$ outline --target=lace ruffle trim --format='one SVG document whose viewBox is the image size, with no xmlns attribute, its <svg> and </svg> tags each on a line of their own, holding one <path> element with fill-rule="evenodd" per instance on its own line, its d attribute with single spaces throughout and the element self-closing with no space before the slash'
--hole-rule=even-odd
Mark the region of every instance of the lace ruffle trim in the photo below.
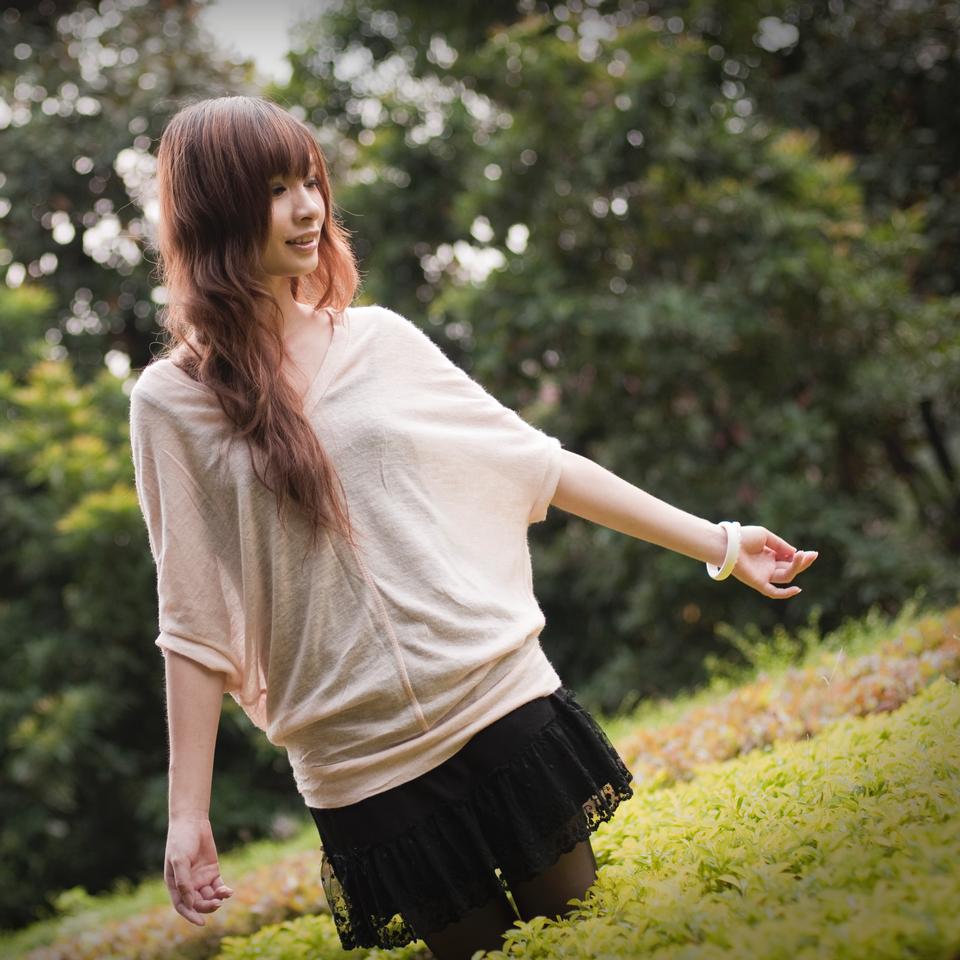
<svg viewBox="0 0 960 960">
<path fill-rule="evenodd" d="M 560 689 L 567 710 L 548 722 L 526 746 L 492 771 L 471 794 L 412 823 L 403 835 L 390 841 L 350 850 L 348 855 L 323 853 L 321 872 L 325 894 L 344 949 L 363 947 L 397 948 L 421 937 L 423 932 L 437 931 L 508 887 L 506 878 L 525 881 L 543 871 L 611 817 L 621 802 L 633 796 L 632 776 L 602 730 L 564 687 Z"/>
</svg>

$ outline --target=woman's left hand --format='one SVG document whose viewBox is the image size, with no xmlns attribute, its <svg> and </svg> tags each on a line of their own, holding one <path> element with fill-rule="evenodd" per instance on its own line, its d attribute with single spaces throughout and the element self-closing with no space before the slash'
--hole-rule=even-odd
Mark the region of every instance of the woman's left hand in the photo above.
<svg viewBox="0 0 960 960">
<path fill-rule="evenodd" d="M 805 570 L 815 561 L 818 555 L 817 551 L 798 550 L 777 535 L 758 525 L 741 526 L 741 543 L 739 556 L 731 575 L 766 596 L 775 599 L 791 598 L 802 592 L 800 587 L 781 588 L 773 584 L 790 583 L 796 575 Z"/>
</svg>

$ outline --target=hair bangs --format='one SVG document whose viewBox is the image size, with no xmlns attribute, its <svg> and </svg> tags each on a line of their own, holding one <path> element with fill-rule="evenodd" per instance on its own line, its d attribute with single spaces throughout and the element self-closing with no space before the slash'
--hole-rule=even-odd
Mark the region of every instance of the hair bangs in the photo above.
<svg viewBox="0 0 960 960">
<path fill-rule="evenodd" d="M 262 130 L 264 150 L 263 165 L 267 172 L 268 178 L 275 175 L 290 176 L 306 178 L 312 171 L 319 175 L 323 175 L 324 167 L 322 155 L 315 140 L 307 127 L 285 112 L 271 110 L 266 128 Z"/>
</svg>

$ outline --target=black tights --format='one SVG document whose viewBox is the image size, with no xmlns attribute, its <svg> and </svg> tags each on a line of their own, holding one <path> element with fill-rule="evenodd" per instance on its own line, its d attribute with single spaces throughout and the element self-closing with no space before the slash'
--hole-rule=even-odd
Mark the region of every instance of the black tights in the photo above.
<svg viewBox="0 0 960 960">
<path fill-rule="evenodd" d="M 570 910 L 568 903 L 572 898 L 582 899 L 596 878 L 596 862 L 589 838 L 578 844 L 574 849 L 560 857 L 557 862 L 533 878 L 525 881 L 511 881 L 510 875 L 504 874 L 522 920 L 527 921 L 537 916 L 560 917 Z M 502 947 L 502 937 L 518 918 L 505 893 L 497 897 L 440 930 L 422 936 L 437 960 L 468 960 L 476 950 L 494 950 Z"/>
</svg>

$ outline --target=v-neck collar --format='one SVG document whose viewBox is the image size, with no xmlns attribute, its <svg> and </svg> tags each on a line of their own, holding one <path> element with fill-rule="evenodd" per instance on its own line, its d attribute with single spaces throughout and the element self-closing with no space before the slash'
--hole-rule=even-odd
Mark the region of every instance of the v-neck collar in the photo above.
<svg viewBox="0 0 960 960">
<path fill-rule="evenodd" d="M 344 310 L 339 320 L 331 322 L 332 335 L 321 364 L 303 398 L 303 411 L 306 416 L 317 402 L 322 398 L 335 375 L 341 353 L 349 334 L 349 308 Z"/>
<path fill-rule="evenodd" d="M 332 322 L 332 335 L 323 359 L 309 387 L 303 396 L 302 407 L 304 415 L 308 415 L 323 396 L 334 378 L 338 368 L 350 334 L 350 308 L 346 308 L 336 322 Z M 170 370 L 175 378 L 199 392 L 215 398 L 212 389 L 195 381 L 192 377 L 174 363 L 169 356 L 158 362 Z"/>
</svg>

